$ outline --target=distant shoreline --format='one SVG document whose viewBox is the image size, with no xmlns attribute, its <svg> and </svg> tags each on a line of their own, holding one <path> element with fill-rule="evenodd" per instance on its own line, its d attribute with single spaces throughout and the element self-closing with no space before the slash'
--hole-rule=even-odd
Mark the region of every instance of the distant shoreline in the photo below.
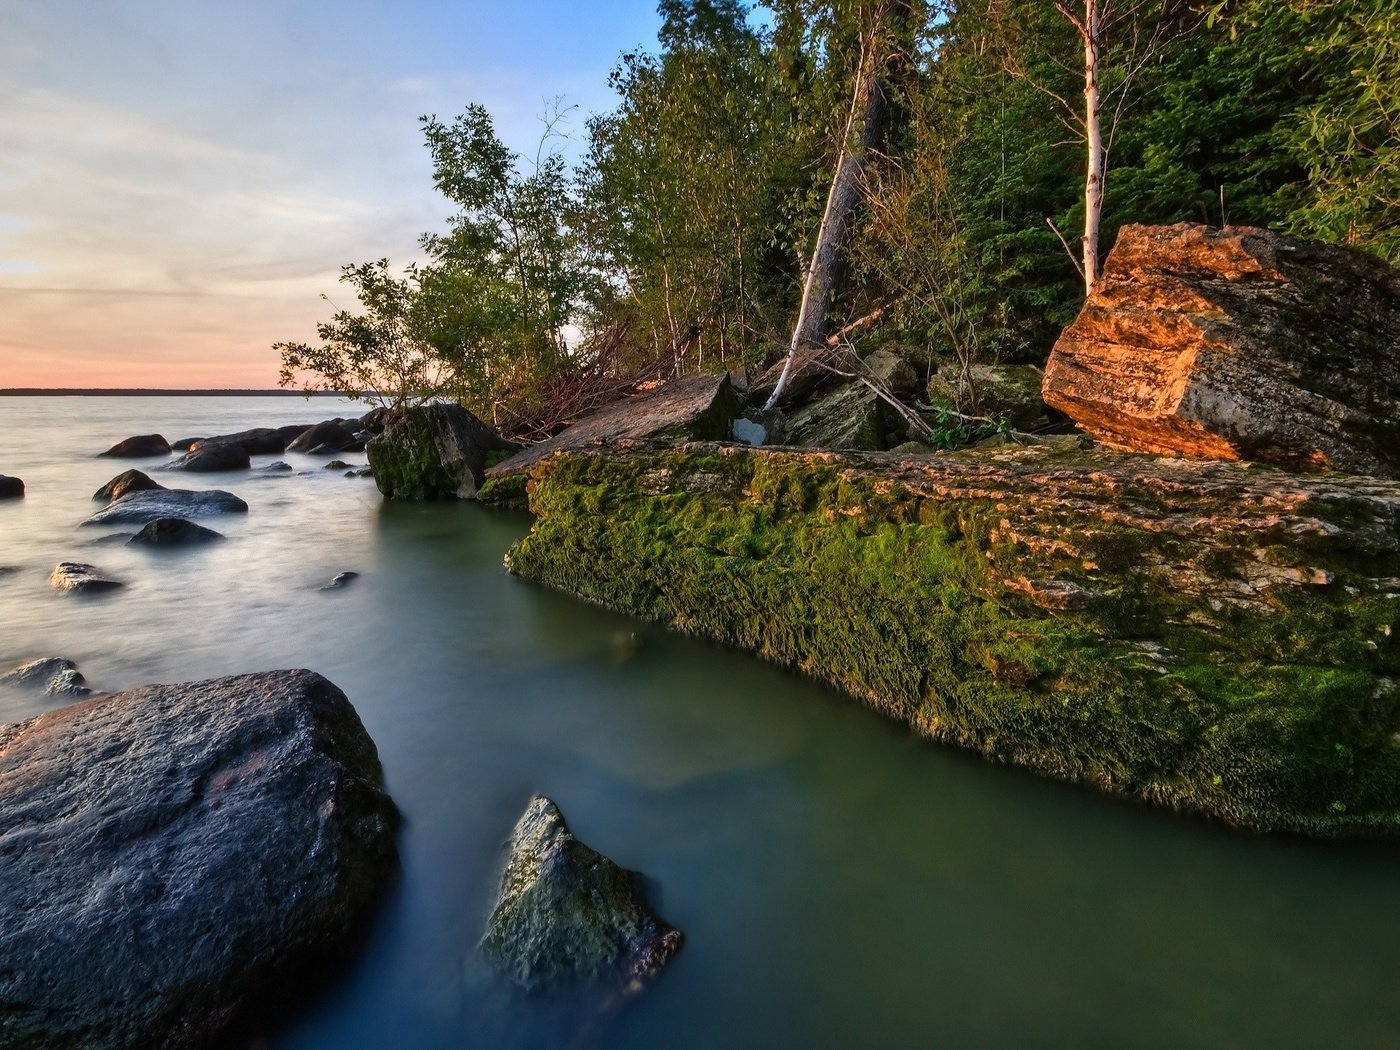
<svg viewBox="0 0 1400 1050">
<path fill-rule="evenodd" d="M 338 393 L 327 391 L 313 391 L 308 393 L 300 390 L 272 389 L 170 389 L 148 388 L 0 388 L 0 397 L 7 396 L 139 396 L 148 397 L 171 396 L 231 396 L 322 397 L 341 397 Z"/>
</svg>

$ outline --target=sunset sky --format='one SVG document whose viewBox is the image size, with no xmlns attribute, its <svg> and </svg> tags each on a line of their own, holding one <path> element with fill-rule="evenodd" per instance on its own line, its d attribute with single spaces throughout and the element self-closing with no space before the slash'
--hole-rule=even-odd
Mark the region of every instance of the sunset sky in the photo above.
<svg viewBox="0 0 1400 1050">
<path fill-rule="evenodd" d="M 346 298 L 336 279 L 341 264 L 387 257 L 397 265 L 414 259 L 418 234 L 441 227 L 451 207 L 435 193 L 416 118 L 428 112 L 449 120 L 473 101 L 487 106 L 508 146 L 533 152 L 545 100 L 558 96 L 579 107 L 571 126 L 581 137 L 584 115 L 612 105 L 605 77 L 623 50 L 655 46 L 656 0 L 454 0 L 415 0 L 393 5 L 352 0 L 252 0 L 235 4 L 190 0 L 133 0 L 115 5 L 72 0 L 0 0 L 0 386 L 273 387 L 277 377 L 276 339 L 313 339 L 315 322 L 330 315 L 321 293 Z"/>
</svg>

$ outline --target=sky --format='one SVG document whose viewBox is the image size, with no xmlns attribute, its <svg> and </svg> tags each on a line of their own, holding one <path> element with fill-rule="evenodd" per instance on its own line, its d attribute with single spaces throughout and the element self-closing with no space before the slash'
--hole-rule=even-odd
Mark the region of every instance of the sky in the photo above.
<svg viewBox="0 0 1400 1050">
<path fill-rule="evenodd" d="M 272 388 L 280 362 L 271 345 L 278 340 L 313 341 L 318 320 L 353 299 L 337 281 L 340 265 L 388 257 L 397 267 L 418 257 L 418 235 L 443 228 L 452 207 L 435 192 L 417 117 L 432 113 L 448 121 L 474 101 L 488 107 L 507 146 L 533 156 L 547 99 L 578 106 L 570 123 L 577 153 L 586 114 L 612 108 L 606 76 L 623 51 L 655 47 L 656 0 L 403 0 L 393 4 L 355 0 L 122 0 L 0 0 L 0 387 Z"/>
</svg>

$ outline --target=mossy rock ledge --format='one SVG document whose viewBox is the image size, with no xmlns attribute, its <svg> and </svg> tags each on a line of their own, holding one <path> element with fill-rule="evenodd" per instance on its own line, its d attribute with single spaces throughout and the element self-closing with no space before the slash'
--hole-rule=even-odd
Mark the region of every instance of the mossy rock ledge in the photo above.
<svg viewBox="0 0 1400 1050">
<path fill-rule="evenodd" d="M 1393 832 L 1400 820 L 1400 482 L 1334 474 L 1298 475 L 1267 467 L 1039 447 L 911 457 L 890 453 L 841 454 L 690 444 L 668 451 L 565 452 L 534 465 L 528 486 L 535 527 L 506 557 L 512 572 L 594 602 L 737 646 L 827 682 L 927 735 L 1050 775 L 1245 827 L 1324 835 Z"/>
</svg>

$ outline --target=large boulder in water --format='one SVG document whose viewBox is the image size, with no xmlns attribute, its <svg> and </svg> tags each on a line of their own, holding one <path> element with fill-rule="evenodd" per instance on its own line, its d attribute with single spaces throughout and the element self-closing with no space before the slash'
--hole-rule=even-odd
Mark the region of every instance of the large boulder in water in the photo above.
<svg viewBox="0 0 1400 1050">
<path fill-rule="evenodd" d="M 181 459 L 170 465 L 169 469 L 193 472 L 215 472 L 247 469 L 251 465 L 248 451 L 238 444 L 226 444 L 207 441 L 198 443 Z"/>
<path fill-rule="evenodd" d="M 222 490 L 189 490 L 159 488 L 125 493 L 107 507 L 83 521 L 81 525 L 118 524 L 142 524 L 162 517 L 201 517 L 224 513 L 245 513 L 248 509 L 246 502 L 233 494 Z"/>
<path fill-rule="evenodd" d="M 681 946 L 682 936 L 649 907 L 642 892 L 641 878 L 580 842 L 570 832 L 557 806 L 548 798 L 536 794 L 513 830 L 510 854 L 482 945 L 487 958 L 506 976 L 528 990 L 596 976 L 616 982 L 624 992 L 635 991 L 656 976 Z"/>
<path fill-rule="evenodd" d="M 254 428 L 239 432 L 198 439 L 192 442 L 188 450 L 195 451 L 210 445 L 230 445 L 243 449 L 248 455 L 271 454 L 279 454 L 285 451 L 288 439 L 281 429 L 267 428 Z"/>
<path fill-rule="evenodd" d="M 23 481 L 16 477 L 0 474 L 0 499 L 23 498 L 25 490 Z"/>
<path fill-rule="evenodd" d="M 491 468 L 487 477 L 500 478 L 523 473 L 541 460 L 558 451 L 615 445 L 666 445 L 688 440 L 730 441 L 732 423 L 739 413 L 740 405 L 727 374 L 690 376 L 673 380 L 652 391 L 618 401 L 586 417 L 550 439 L 531 446 Z"/>
<path fill-rule="evenodd" d="M 508 441 L 467 410 L 455 404 L 428 404 L 410 407 L 397 413 L 392 426 L 369 442 L 366 451 L 375 482 L 385 497 L 403 499 L 472 498 L 483 481 L 488 451 L 513 451 L 520 446 Z"/>
<path fill-rule="evenodd" d="M 1359 251 L 1284 237 L 1262 229 L 1181 224 L 1169 227 L 1125 226 L 1106 262 L 1104 274 L 1076 321 L 1064 331 L 1046 365 L 1044 399 L 1108 445 L 1135 450 L 1209 458 L 1259 460 L 1400 478 L 1400 272 Z"/>
<path fill-rule="evenodd" d="M 132 436 L 120 442 L 99 455 L 116 458 L 141 458 L 168 455 L 171 451 L 171 447 L 164 437 L 158 434 Z"/>
<path fill-rule="evenodd" d="M 394 865 L 396 810 L 384 791 L 376 748 L 343 693 L 316 673 L 296 669 L 174 685 L 155 685 L 79 702 L 0 731 L 0 1045 L 30 1050 L 79 1047 L 90 1049 L 207 1045 L 244 1013 L 311 986 L 353 935 Z"/>
<path fill-rule="evenodd" d="M 309 427 L 288 443 L 285 450 L 290 452 L 331 454 L 336 452 L 355 451 L 360 450 L 360 443 L 354 432 L 339 420 L 327 420 Z"/>
<path fill-rule="evenodd" d="M 143 472 L 131 468 L 117 475 L 94 493 L 93 500 L 97 502 L 109 503 L 130 492 L 164 489 L 164 487 Z"/>
</svg>

